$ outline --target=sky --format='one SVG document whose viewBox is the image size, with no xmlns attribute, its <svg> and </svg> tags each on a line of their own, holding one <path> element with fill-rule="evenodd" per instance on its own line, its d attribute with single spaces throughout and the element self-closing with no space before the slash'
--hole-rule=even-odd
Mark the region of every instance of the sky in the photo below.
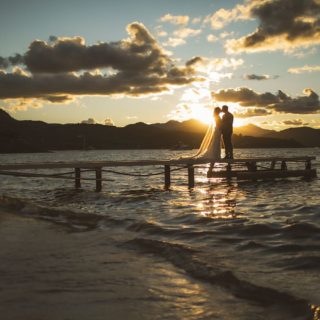
<svg viewBox="0 0 320 320">
<path fill-rule="evenodd" d="M 195 118 L 207 123 L 212 120 L 212 109 L 227 104 L 235 117 L 235 126 L 252 123 L 264 128 L 279 130 L 299 126 L 320 127 L 320 0 L 137 0 L 133 1 L 125 0 L 54 0 L 1 0 L 0 22 L 0 106 L 18 120 L 39 120 L 51 123 L 94 123 L 122 126 L 137 122 L 154 123 Z"/>
</svg>

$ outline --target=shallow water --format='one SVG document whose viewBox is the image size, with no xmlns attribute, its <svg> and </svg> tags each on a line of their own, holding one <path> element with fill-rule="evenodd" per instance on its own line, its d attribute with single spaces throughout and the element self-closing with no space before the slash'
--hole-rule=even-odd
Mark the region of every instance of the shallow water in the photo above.
<svg viewBox="0 0 320 320">
<path fill-rule="evenodd" d="M 74 190 L 72 180 L 65 180 L 0 176 L 0 208 L 37 221 L 42 220 L 48 221 L 56 227 L 49 232 L 62 237 L 59 246 L 51 246 L 49 258 L 41 251 L 38 258 L 48 262 L 44 266 L 52 265 L 52 271 L 45 274 L 45 282 L 37 264 L 27 253 L 19 258 L 22 264 L 28 262 L 28 273 L 24 274 L 17 269 L 14 274 L 3 272 L 14 262 L 9 259 L 3 267 L 1 282 L 2 292 L 6 292 L 32 316 L 45 316 L 53 298 L 59 301 L 63 295 L 67 311 L 57 314 L 86 319 L 94 309 L 95 319 L 104 318 L 106 312 L 110 319 L 318 319 L 317 311 L 312 311 L 312 306 L 320 306 L 320 283 L 319 279 L 320 263 L 320 178 L 309 180 L 297 178 L 269 181 L 242 182 L 206 178 L 206 167 L 196 168 L 196 187 L 191 191 L 186 187 L 187 175 L 186 169 L 172 172 L 172 188 L 168 191 L 163 190 L 163 176 L 134 177 L 105 172 L 102 193 L 94 193 L 94 181 L 83 181 L 81 190 Z M 156 150 L 122 151 L 74 151 L 39 154 L 0 155 L 1 163 L 37 162 L 42 161 L 161 159 L 175 158 L 193 153 Z M 320 149 L 244 149 L 236 151 L 236 157 L 299 156 L 317 156 L 314 166 L 320 171 Z M 13 278 L 16 288 L 20 288 L 32 278 L 36 284 L 34 290 L 30 290 L 28 308 L 16 295 L 17 289 L 9 289 Z M 146 174 L 163 171 L 162 167 L 119 168 L 115 171 Z M 79 267 L 69 270 L 69 264 L 77 265 L 80 260 L 89 268 Z M 81 311 L 70 313 L 71 304 Z M 1 241 L 3 255 L 6 243 Z M 79 248 L 84 251 L 84 259 L 79 253 Z M 38 169 L 38 173 L 49 173 Z M 85 176 L 93 177 L 89 171 Z"/>
</svg>

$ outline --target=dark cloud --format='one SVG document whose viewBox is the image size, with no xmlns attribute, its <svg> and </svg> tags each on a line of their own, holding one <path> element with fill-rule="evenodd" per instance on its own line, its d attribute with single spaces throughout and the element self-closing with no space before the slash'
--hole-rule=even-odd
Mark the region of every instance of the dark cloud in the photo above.
<svg viewBox="0 0 320 320">
<path fill-rule="evenodd" d="M 306 122 L 305 122 L 301 119 L 296 119 L 292 120 L 286 120 L 282 122 L 284 125 L 291 126 L 291 125 L 296 126 L 306 126 L 310 124 Z"/>
<path fill-rule="evenodd" d="M 262 75 L 251 74 L 247 74 L 242 77 L 246 80 L 265 80 L 274 79 L 278 78 L 278 76 Z"/>
<path fill-rule="evenodd" d="M 229 89 L 217 91 L 212 93 L 212 97 L 217 101 L 239 103 L 240 106 L 247 107 L 259 107 L 265 108 L 269 111 L 273 110 L 274 111 L 284 113 L 292 113 L 301 114 L 316 113 L 320 111 L 320 104 L 319 97 L 312 89 L 304 89 L 304 95 L 293 98 L 289 96 L 280 90 L 279 90 L 277 94 L 273 94 L 268 92 L 262 94 L 254 92 L 254 91 L 248 88 L 239 88 L 237 89 Z"/>
<path fill-rule="evenodd" d="M 158 93 L 170 90 L 174 86 L 181 86 L 197 81 L 202 81 L 203 79 L 195 76 L 195 65 L 202 59 L 198 57 L 189 60 L 185 66 L 176 66 L 170 58 L 158 44 L 146 28 L 140 23 L 132 23 L 127 28 L 130 38 L 122 41 L 109 43 L 101 43 L 86 47 L 83 38 L 78 37 L 72 38 L 58 38 L 51 35 L 49 43 L 37 40 L 31 43 L 28 51 L 23 55 L 18 55 L 0 60 L 0 64 L 22 64 L 29 73 L 22 70 L 9 73 L 0 72 L 0 99 L 37 98 L 48 100 L 52 102 L 61 102 L 70 98 L 74 95 L 112 95 L 121 94 L 135 96 Z M 91 73 L 83 70 L 92 70 L 98 68 L 107 68 L 110 72 L 106 75 L 96 72 Z"/>
<path fill-rule="evenodd" d="M 0 73 L 0 99 L 35 98 L 39 98 L 53 102 L 62 102 L 69 99 L 74 95 L 113 95 L 122 94 L 132 96 L 137 96 L 168 91 L 173 86 L 180 86 L 188 84 L 201 79 L 192 76 L 192 71 L 187 68 L 172 68 L 166 75 L 161 77 L 153 75 L 150 76 L 142 74 L 127 73 L 121 72 L 111 76 L 98 75 L 87 72 L 79 76 L 72 73 L 54 74 L 35 74 L 30 76 L 19 73 Z"/>
<path fill-rule="evenodd" d="M 2 57 L 0 57 L 0 68 L 4 68 L 4 69 L 8 68 L 9 64 L 8 60 Z"/>
<path fill-rule="evenodd" d="M 61 38 L 50 36 L 48 43 L 40 40 L 36 40 L 31 43 L 28 50 L 23 56 L 18 55 L 6 59 L 13 65 L 18 64 L 24 64 L 28 70 L 34 73 L 60 73 L 84 70 L 90 70 L 98 68 L 112 68 L 116 70 L 138 72 L 145 71 L 150 72 L 163 73 L 169 59 L 146 28 L 141 23 L 131 23 L 127 29 L 131 39 L 108 43 L 100 43 L 89 46 L 85 45 L 84 39 L 80 37 L 68 38 Z"/>
<path fill-rule="evenodd" d="M 230 41 L 228 45 L 231 50 L 236 51 L 272 50 L 277 49 L 289 49 L 289 46 L 312 45 L 320 42 L 320 2 L 317 0 L 275 0 L 267 1 L 253 0 L 248 4 L 251 16 L 259 19 L 259 27 L 251 34 L 237 40 Z"/>
<path fill-rule="evenodd" d="M 186 62 L 186 66 L 190 67 L 195 65 L 199 63 L 200 63 L 200 64 L 204 62 L 204 59 L 201 57 L 197 57 L 199 56 L 195 57 L 191 59 Z"/>
<path fill-rule="evenodd" d="M 217 101 L 232 102 L 238 103 L 242 106 L 247 107 L 265 107 L 272 104 L 278 102 L 278 97 L 268 92 L 263 94 L 259 94 L 248 88 L 238 88 L 236 89 L 229 89 L 217 91 L 212 93 L 212 97 Z"/>
</svg>

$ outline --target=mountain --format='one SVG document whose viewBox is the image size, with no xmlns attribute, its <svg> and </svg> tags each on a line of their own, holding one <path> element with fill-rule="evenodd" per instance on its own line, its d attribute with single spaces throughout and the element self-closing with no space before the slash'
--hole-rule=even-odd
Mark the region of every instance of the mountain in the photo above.
<svg viewBox="0 0 320 320">
<path fill-rule="evenodd" d="M 320 129 L 316 129 L 308 127 L 300 127 L 296 128 L 289 128 L 279 132 L 272 132 L 266 135 L 266 137 L 270 137 L 280 139 L 292 139 L 300 143 L 305 146 L 310 147 L 320 147 Z"/>
<path fill-rule="evenodd" d="M 207 128 L 207 126 L 196 120 L 190 120 L 182 122 L 172 121 L 162 124 L 147 124 L 140 122 L 123 127 L 107 126 L 99 124 L 50 124 L 40 121 L 17 121 L 4 111 L 0 109 L 0 153 L 23 152 L 42 152 L 54 150 L 99 149 L 171 149 L 178 145 L 187 146 L 191 148 L 199 148 Z M 310 137 L 312 132 L 315 138 L 320 130 L 306 128 L 311 130 L 304 134 L 304 138 L 298 141 L 291 137 L 302 135 L 300 131 L 296 135 L 295 133 L 299 128 L 278 133 L 271 130 L 265 130 L 252 125 L 243 127 L 242 134 L 233 134 L 234 147 L 248 148 L 303 147 L 306 137 Z M 262 135 L 262 131 L 266 136 L 248 136 L 248 131 L 253 135 Z M 278 137 L 277 134 L 284 135 Z"/>
<path fill-rule="evenodd" d="M 264 129 L 252 124 L 247 124 L 249 125 L 234 128 L 234 134 L 246 136 L 261 137 L 271 135 L 277 131 Z"/>
<path fill-rule="evenodd" d="M 207 129 L 208 125 L 204 124 L 203 123 L 199 121 L 194 119 L 190 119 L 182 122 L 171 120 L 166 123 L 160 123 L 152 124 L 152 126 L 166 130 L 176 131 L 195 132 L 204 134 Z"/>
<path fill-rule="evenodd" d="M 234 128 L 234 134 L 245 136 L 260 137 L 277 139 L 288 140 L 293 140 L 306 147 L 320 147 L 320 129 L 316 129 L 308 127 L 302 127 L 290 128 L 280 131 L 270 130 L 264 129 L 252 124 L 248 124 L 248 125 L 236 128 Z"/>
</svg>

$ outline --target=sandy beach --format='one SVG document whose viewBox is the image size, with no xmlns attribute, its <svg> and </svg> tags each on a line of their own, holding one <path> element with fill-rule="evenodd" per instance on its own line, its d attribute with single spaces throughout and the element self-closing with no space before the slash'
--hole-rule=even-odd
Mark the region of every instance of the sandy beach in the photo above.
<svg viewBox="0 0 320 320">
<path fill-rule="evenodd" d="M 131 284 L 130 278 L 120 280 L 118 271 L 125 267 L 130 257 L 123 259 L 117 249 L 117 254 L 113 253 L 108 244 L 106 237 L 98 232 L 84 233 L 71 232 L 68 228 L 46 222 L 9 213 L 1 212 L 0 217 L 0 269 L 1 275 L 0 288 L 0 312 L 2 320 L 25 319 L 123 319 L 130 315 L 131 320 L 144 318 L 131 302 L 123 303 L 119 289 L 123 288 L 123 294 L 129 290 L 138 297 L 144 295 L 144 289 L 142 285 L 140 289 Z M 87 239 L 91 239 L 92 243 Z"/>
<path fill-rule="evenodd" d="M 0 270 L 1 274 L 0 287 L 0 313 L 3 320 L 24 320 L 89 319 L 178 319 L 184 318 L 197 319 L 202 316 L 214 319 L 224 318 L 230 311 L 219 306 L 222 302 L 239 304 L 228 294 L 186 276 L 161 259 L 152 260 L 148 254 L 138 254 L 133 251 L 119 248 L 105 231 L 78 232 L 66 226 L 6 212 L 0 212 Z M 210 303 L 212 307 L 209 313 L 203 306 L 204 303 L 208 303 L 213 296 L 216 297 Z"/>
</svg>

